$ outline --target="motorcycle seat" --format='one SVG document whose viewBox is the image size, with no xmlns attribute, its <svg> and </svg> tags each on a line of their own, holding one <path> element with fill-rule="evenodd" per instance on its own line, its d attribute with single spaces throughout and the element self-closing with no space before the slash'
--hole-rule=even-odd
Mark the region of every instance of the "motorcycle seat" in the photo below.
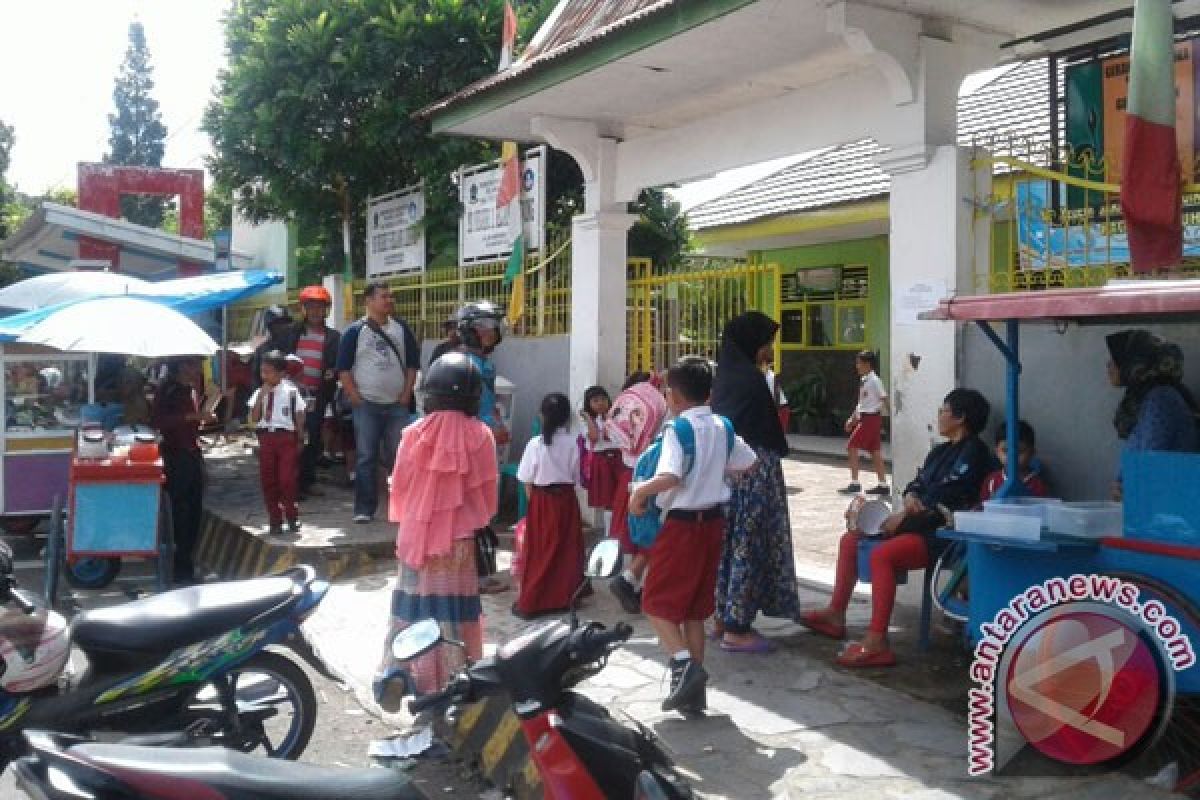
<svg viewBox="0 0 1200 800">
<path fill-rule="evenodd" d="M 78 615 L 72 622 L 72 641 L 87 653 L 163 653 L 236 629 L 260 615 L 275 609 L 285 611 L 298 601 L 313 574 L 310 568 L 297 568 L 281 575 L 181 588 L 112 607 L 86 611 Z"/>
<path fill-rule="evenodd" d="M 267 800 L 328 800 L 332 798 L 351 798 L 355 800 L 419 800 L 425 796 L 412 785 L 409 778 L 397 770 L 373 768 L 360 769 L 328 768 L 249 755 L 222 748 L 168 749 L 98 743 L 77 745 L 69 749 L 69 754 L 105 771 L 117 774 L 121 780 L 135 788 L 141 784 L 154 786 L 160 791 L 170 788 L 173 797 L 209 797 L 204 788 L 215 789 L 223 795 Z"/>
</svg>

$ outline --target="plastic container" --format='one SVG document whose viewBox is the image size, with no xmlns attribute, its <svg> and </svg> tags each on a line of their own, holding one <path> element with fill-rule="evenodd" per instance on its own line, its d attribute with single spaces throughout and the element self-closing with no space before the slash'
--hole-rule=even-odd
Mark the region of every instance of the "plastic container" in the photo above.
<svg viewBox="0 0 1200 800">
<path fill-rule="evenodd" d="M 1123 518 L 1122 507 L 1120 503 L 1080 502 L 1063 504 L 1049 507 L 1047 513 L 1047 527 L 1053 533 L 1087 538 L 1118 537 L 1123 536 Z"/>
<path fill-rule="evenodd" d="M 960 532 L 1030 541 L 1040 540 L 1042 525 L 1040 517 L 1021 514 L 986 512 L 955 512 L 954 517 L 954 528 Z"/>
<path fill-rule="evenodd" d="M 1017 497 L 988 500 L 983 503 L 985 512 L 1037 517 L 1044 528 L 1046 524 L 1047 507 L 1063 503 L 1059 498 Z"/>
</svg>

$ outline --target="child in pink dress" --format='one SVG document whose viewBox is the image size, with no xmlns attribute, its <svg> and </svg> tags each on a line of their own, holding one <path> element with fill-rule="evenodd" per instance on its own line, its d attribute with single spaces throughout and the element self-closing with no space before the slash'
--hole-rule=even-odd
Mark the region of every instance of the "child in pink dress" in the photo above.
<svg viewBox="0 0 1200 800">
<path fill-rule="evenodd" d="M 394 464 L 388 519 L 399 524 L 396 545 L 399 576 L 393 593 L 391 622 L 387 636 L 381 674 L 396 666 L 408 672 L 419 694 L 441 690 L 464 663 L 464 657 L 474 661 L 483 656 L 483 627 L 476 566 L 474 535 L 497 511 L 497 470 L 494 439 L 489 428 L 477 418 L 482 379 L 479 370 L 465 354 L 451 352 L 430 366 L 424 383 L 426 416 L 404 430 Z M 391 656 L 390 645 L 396 634 L 411 624 L 427 618 L 437 619 L 446 638 L 465 642 L 465 650 L 442 645 L 411 661 L 398 665 Z"/>
</svg>

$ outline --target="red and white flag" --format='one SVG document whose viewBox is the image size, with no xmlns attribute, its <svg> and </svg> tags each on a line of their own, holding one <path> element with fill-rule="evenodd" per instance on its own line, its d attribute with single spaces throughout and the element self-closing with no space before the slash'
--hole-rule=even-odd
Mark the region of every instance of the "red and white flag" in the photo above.
<svg viewBox="0 0 1200 800">
<path fill-rule="evenodd" d="M 505 1 L 504 8 L 502 42 L 501 52 L 498 71 L 504 71 L 511 66 L 514 56 L 517 32 L 517 18 L 510 2 Z"/>
</svg>

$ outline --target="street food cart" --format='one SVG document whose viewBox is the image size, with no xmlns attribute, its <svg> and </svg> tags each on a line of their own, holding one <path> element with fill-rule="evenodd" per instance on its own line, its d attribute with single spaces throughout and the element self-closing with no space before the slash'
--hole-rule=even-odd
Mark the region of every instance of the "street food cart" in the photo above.
<svg viewBox="0 0 1200 800">
<path fill-rule="evenodd" d="M 997 693 L 997 715 L 1004 711 L 1020 725 L 1019 707 L 1043 724 L 1054 710 L 1050 705 L 1022 707 L 1011 695 L 1009 686 L 1049 615 L 1031 608 L 1023 621 L 1017 597 L 1028 601 L 1032 588 L 1084 575 L 1089 595 L 1071 611 L 1111 630 L 1113 641 L 1129 642 L 1154 666 L 1148 679 L 1136 687 L 1115 680 L 1125 662 L 1105 654 L 1094 628 L 1078 636 L 1044 637 L 1036 641 L 1035 663 L 1049 675 L 1085 647 L 1096 647 L 1094 662 L 1089 656 L 1079 668 L 1094 671 L 1074 676 L 1076 682 L 1095 674 L 1104 693 L 1126 691 L 1125 708 L 1147 710 L 1136 738 L 1117 746 L 1091 740 L 1087 764 L 1128 757 L 1166 742 L 1176 749 L 1177 789 L 1195 789 L 1200 783 L 1200 772 L 1193 756 L 1200 751 L 1200 667 L 1185 651 L 1200 650 L 1200 507 L 1195 500 L 1200 478 L 1200 453 L 1126 453 L 1122 460 L 1123 496 L 1121 512 L 1085 535 L 1063 530 L 1057 514 L 1031 536 L 945 530 L 938 535 L 965 556 L 967 632 L 977 649 L 998 640 L 1004 644 L 996 686 L 1005 686 L 1004 705 Z M 1099 288 L 1053 290 L 1031 293 L 955 297 L 944 301 L 921 318 L 975 323 L 1006 359 L 1006 417 L 1009 453 L 1017 453 L 1021 369 L 1019 335 L 1021 323 L 1107 323 L 1129 325 L 1196 321 L 1200 316 L 1200 280 L 1122 282 Z M 1105 577 L 1118 578 L 1137 589 L 1123 597 L 1104 597 Z M 999 497 L 1021 494 L 1014 469 Z M 1049 756 L 1045 742 L 1022 728 L 1025 740 Z M 949 565 L 942 561 L 938 571 L 962 573 L 964 564 Z M 1170 619 L 1165 625 L 1149 617 L 1152 606 L 1158 619 Z M 1107 695 L 1100 694 L 1090 702 L 1103 705 Z M 1086 736 L 1072 729 L 1077 745 Z M 940 577 L 934 574 L 934 591 L 939 591 Z M 992 325 L 1000 322 L 1003 336 Z"/>
<path fill-rule="evenodd" d="M 9 533 L 26 533 L 51 512 L 55 498 L 65 500 L 70 464 L 84 407 L 94 400 L 94 356 L 84 353 L 67 353 L 36 345 L 7 342 L 0 345 L 0 364 L 3 368 L 3 380 L 0 384 L 0 402 L 5 410 L 3 434 L 0 438 L 0 525 Z"/>
</svg>

